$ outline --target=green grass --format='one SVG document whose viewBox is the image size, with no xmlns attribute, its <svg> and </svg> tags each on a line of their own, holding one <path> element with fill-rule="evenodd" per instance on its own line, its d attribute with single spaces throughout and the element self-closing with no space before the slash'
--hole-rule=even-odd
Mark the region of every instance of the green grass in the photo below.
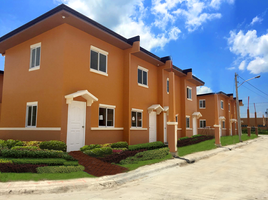
<svg viewBox="0 0 268 200">
<path fill-rule="evenodd" d="M 142 166 L 148 165 L 160 162 L 166 160 L 171 159 L 172 157 L 171 153 L 170 155 L 169 153 L 165 158 L 159 159 L 155 159 L 143 161 L 139 161 L 138 163 L 134 164 L 126 164 L 122 165 L 118 164 L 116 165 L 124 167 L 130 170 L 130 171 L 133 170 L 134 170 Z"/>
<path fill-rule="evenodd" d="M 178 155 L 181 156 L 185 156 L 185 155 L 197 152 L 209 150 L 214 149 L 216 148 L 215 143 L 215 139 L 211 139 L 197 144 L 181 147 L 178 148 Z M 221 137 L 221 145 L 223 146 L 235 144 L 239 142 L 239 136 L 237 135 L 233 136 L 225 136 Z M 257 138 L 258 137 L 254 134 L 251 134 L 251 137 L 249 137 L 245 134 L 242 134 L 241 138 L 243 142 L 244 141 L 251 139 Z"/>
<path fill-rule="evenodd" d="M 15 181 L 31 181 L 50 180 L 63 180 L 68 179 L 83 178 L 96 177 L 94 176 L 82 171 L 79 172 L 64 173 L 50 174 L 46 174 L 28 173 L 0 173 L 0 182 Z"/>
</svg>

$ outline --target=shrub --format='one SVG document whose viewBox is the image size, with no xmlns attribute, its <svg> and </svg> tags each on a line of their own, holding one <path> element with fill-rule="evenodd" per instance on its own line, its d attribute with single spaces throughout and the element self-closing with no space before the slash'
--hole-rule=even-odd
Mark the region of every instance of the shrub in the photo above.
<svg viewBox="0 0 268 200">
<path fill-rule="evenodd" d="M 65 153 L 62 155 L 62 159 L 63 158 L 68 161 L 77 161 L 77 160 L 67 153 Z"/>
<path fill-rule="evenodd" d="M 62 164 L 65 166 L 78 166 L 79 165 L 78 161 L 67 161 Z"/>
<path fill-rule="evenodd" d="M 42 141 L 28 141 L 30 142 L 25 142 L 26 144 L 26 146 L 34 146 L 39 147 L 41 142 Z"/>
<path fill-rule="evenodd" d="M 111 148 L 114 150 L 120 150 L 125 151 L 129 149 L 125 148 Z"/>
<path fill-rule="evenodd" d="M 34 146 L 15 146 L 10 149 L 14 150 L 42 150 L 38 147 Z"/>
<path fill-rule="evenodd" d="M 111 147 L 112 143 L 107 143 L 105 144 L 101 144 L 101 147 Z"/>
<path fill-rule="evenodd" d="M 38 164 L 55 165 L 65 165 L 63 164 L 67 161 L 65 159 L 51 158 L 35 159 L 37 158 L 33 159 L 25 158 L 27 159 L 11 159 L 14 164 Z"/>
<path fill-rule="evenodd" d="M 4 159 L 0 159 L 0 163 L 12 163 L 12 161 L 10 160 Z"/>
<path fill-rule="evenodd" d="M 6 141 L 5 140 L 1 140 L 0 138 L 0 148 L 4 148 L 7 147 Z"/>
<path fill-rule="evenodd" d="M 80 148 L 80 151 L 85 152 L 83 151 L 90 150 L 97 148 L 101 148 L 101 145 L 97 144 L 92 144 L 90 145 L 86 145 Z"/>
<path fill-rule="evenodd" d="M 15 146 L 23 146 L 24 145 L 22 141 L 18 140 L 9 139 L 5 141 L 6 146 L 10 149 Z"/>
<path fill-rule="evenodd" d="M 105 148 L 97 148 L 90 150 L 88 150 L 84 151 L 85 154 L 91 156 L 96 157 L 100 157 L 104 155 L 107 155 L 112 154 L 112 148 L 108 147 L 103 147 Z"/>
<path fill-rule="evenodd" d="M 138 153 L 134 156 L 126 158 L 125 160 L 120 161 L 120 164 L 128 164 L 137 163 L 138 161 L 142 161 L 156 159 L 160 159 L 165 157 L 169 152 L 169 148 L 168 147 L 164 148 L 158 149 L 146 151 Z"/>
<path fill-rule="evenodd" d="M 41 149 L 56 150 L 60 150 L 66 152 L 66 148 L 67 148 L 66 144 L 64 142 L 55 140 L 50 140 L 52 141 L 45 141 L 41 142 L 39 146 Z"/>
<path fill-rule="evenodd" d="M 160 148 L 165 147 L 164 143 L 160 141 L 155 142 L 148 143 L 133 145 L 129 145 L 129 150 L 133 151 L 134 150 L 145 149 L 149 150 L 156 149 Z"/>
<path fill-rule="evenodd" d="M 4 163 L 0 163 L 0 170 L 1 172 L 5 172 L 22 173 L 28 173 L 26 172 L 37 173 L 36 168 L 41 167 L 47 166 L 43 164 L 41 165 L 25 164 L 18 164 Z"/>
<path fill-rule="evenodd" d="M 198 134 L 197 135 L 193 135 L 192 138 L 201 137 L 204 135 Z"/>
<path fill-rule="evenodd" d="M 128 143 L 126 142 L 116 142 L 118 143 L 113 143 L 111 146 L 111 148 L 128 148 Z"/>
<path fill-rule="evenodd" d="M 62 152 L 63 151 L 47 150 L 21 150 L 3 149 L 1 150 L 3 158 L 4 157 L 13 158 L 65 158 L 66 153 Z"/>
<path fill-rule="evenodd" d="M 68 173 L 82 171 L 85 169 L 84 166 L 79 165 L 77 166 L 53 166 L 39 167 L 36 169 L 38 174 L 39 173 L 41 174 L 44 173 Z"/>
<path fill-rule="evenodd" d="M 188 139 L 190 138 L 186 136 L 187 137 L 183 137 L 179 138 L 179 140 L 183 140 Z"/>
</svg>

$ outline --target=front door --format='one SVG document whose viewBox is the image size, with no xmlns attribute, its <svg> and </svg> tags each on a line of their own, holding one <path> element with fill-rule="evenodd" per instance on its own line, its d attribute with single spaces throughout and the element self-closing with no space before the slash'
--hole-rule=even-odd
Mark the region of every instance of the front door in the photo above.
<svg viewBox="0 0 268 200">
<path fill-rule="evenodd" d="M 164 141 L 166 144 L 167 140 L 167 115 L 168 114 L 164 113 Z"/>
<path fill-rule="evenodd" d="M 76 151 L 78 150 L 85 145 L 85 127 L 86 107 L 86 102 L 74 101 L 72 103 L 68 105 L 68 116 L 67 135 L 67 150 L 68 152 L 72 151 Z"/>
<path fill-rule="evenodd" d="M 149 142 L 155 142 L 156 140 L 156 130 L 157 132 L 156 123 L 156 112 L 151 112 L 149 115 Z"/>
</svg>

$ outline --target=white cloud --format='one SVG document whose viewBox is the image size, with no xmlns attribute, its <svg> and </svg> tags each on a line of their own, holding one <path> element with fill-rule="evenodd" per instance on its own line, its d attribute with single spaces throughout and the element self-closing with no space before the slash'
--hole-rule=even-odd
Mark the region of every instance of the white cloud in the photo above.
<svg viewBox="0 0 268 200">
<path fill-rule="evenodd" d="M 240 63 L 239 68 L 239 70 L 244 70 L 246 66 L 246 61 L 244 60 Z"/>
<path fill-rule="evenodd" d="M 252 25 L 253 25 L 258 22 L 260 23 L 264 20 L 263 19 L 258 17 L 259 16 L 257 16 L 253 18 L 251 23 L 249 24 Z"/>
<path fill-rule="evenodd" d="M 257 32 L 256 30 L 252 30 L 248 31 L 245 35 L 241 30 L 237 33 L 234 31 L 230 31 L 230 36 L 228 39 L 229 48 L 231 52 L 246 59 L 249 59 L 250 61 L 247 67 L 247 70 L 249 70 L 251 74 L 256 74 L 268 72 L 268 33 L 259 37 L 257 36 Z M 242 65 L 241 68 L 246 67 Z"/>
<path fill-rule="evenodd" d="M 201 86 L 197 87 L 197 95 L 202 94 L 211 93 L 212 92 L 211 88 L 204 86 Z"/>
<path fill-rule="evenodd" d="M 228 68 L 226 69 L 228 70 L 235 70 L 235 67 L 230 67 Z"/>
<path fill-rule="evenodd" d="M 221 4 L 224 2 L 226 2 L 230 4 L 233 4 L 235 0 L 212 0 L 210 4 L 211 7 L 215 9 L 219 9 Z"/>
</svg>

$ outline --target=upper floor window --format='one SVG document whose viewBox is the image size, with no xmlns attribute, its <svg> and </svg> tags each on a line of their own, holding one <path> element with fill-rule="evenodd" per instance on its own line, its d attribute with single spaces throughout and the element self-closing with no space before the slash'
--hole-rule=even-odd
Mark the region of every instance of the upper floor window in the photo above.
<svg viewBox="0 0 268 200">
<path fill-rule="evenodd" d="M 140 66 L 138 66 L 138 85 L 146 87 L 148 87 L 148 72 L 149 70 Z"/>
<path fill-rule="evenodd" d="M 221 109 L 224 109 L 224 103 L 221 99 L 220 106 L 221 104 Z"/>
<path fill-rule="evenodd" d="M 222 128 L 226 128 L 225 125 L 225 121 L 222 121 Z"/>
<path fill-rule="evenodd" d="M 192 100 L 192 88 L 187 86 L 187 99 Z"/>
<path fill-rule="evenodd" d="M 91 45 L 90 56 L 90 71 L 96 72 L 97 73 L 102 74 L 107 76 L 107 66 L 108 52 L 102 50 L 96 47 L 92 46 Z"/>
<path fill-rule="evenodd" d="M 26 118 L 26 127 L 36 127 L 37 117 L 37 102 L 29 102 L 27 103 Z"/>
<path fill-rule="evenodd" d="M 132 109 L 131 116 L 131 126 L 133 127 L 142 128 L 142 110 L 140 110 Z"/>
<path fill-rule="evenodd" d="M 38 44 L 31 45 L 30 48 L 31 49 L 30 56 L 30 66 L 29 71 L 40 69 L 40 65 L 41 53 L 41 43 L 36 43 Z"/>
<path fill-rule="evenodd" d="M 99 107 L 99 127 L 114 127 L 114 122 L 115 106 L 106 105 L 102 104 L 100 104 Z"/>
<path fill-rule="evenodd" d="M 167 92 L 169 95 L 169 78 L 167 78 Z"/>
<path fill-rule="evenodd" d="M 178 122 L 178 115 L 176 115 L 175 118 L 176 122 Z"/>
<path fill-rule="evenodd" d="M 200 128 L 205 128 L 206 126 L 206 120 L 200 120 Z"/>
<path fill-rule="evenodd" d="M 199 108 L 206 108 L 206 104 L 205 100 L 199 100 Z"/>
<path fill-rule="evenodd" d="M 186 128 L 190 128 L 190 117 L 188 115 L 186 118 Z"/>
</svg>

